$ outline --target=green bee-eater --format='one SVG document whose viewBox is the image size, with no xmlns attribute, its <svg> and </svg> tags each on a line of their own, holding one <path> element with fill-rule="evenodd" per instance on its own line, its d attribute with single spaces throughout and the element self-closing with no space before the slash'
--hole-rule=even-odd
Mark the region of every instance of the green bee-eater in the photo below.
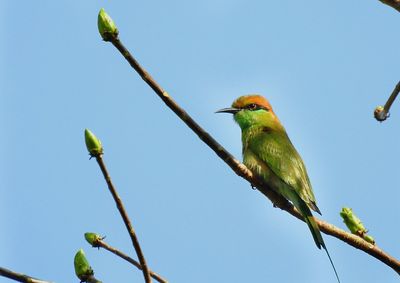
<svg viewBox="0 0 400 283">
<path fill-rule="evenodd" d="M 234 115 L 234 119 L 239 125 L 242 131 L 242 143 L 243 163 L 269 187 L 274 190 L 292 203 L 304 218 L 311 232 L 318 249 L 324 248 L 328 256 L 339 282 L 340 282 L 335 268 L 318 227 L 314 219 L 310 209 L 314 210 L 320 214 L 307 172 L 303 161 L 291 142 L 284 128 L 273 111 L 269 102 L 263 97 L 259 95 L 249 95 L 240 97 L 233 102 L 232 107 L 219 110 L 217 113 L 230 113 Z"/>
</svg>

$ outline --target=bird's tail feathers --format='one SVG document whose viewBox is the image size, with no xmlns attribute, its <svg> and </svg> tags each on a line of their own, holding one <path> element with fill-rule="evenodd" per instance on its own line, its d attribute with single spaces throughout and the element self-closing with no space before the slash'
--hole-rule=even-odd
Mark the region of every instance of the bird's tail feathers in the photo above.
<svg viewBox="0 0 400 283">
<path fill-rule="evenodd" d="M 340 280 L 334 264 L 333 261 L 334 260 L 332 260 L 327 248 L 326 249 L 325 243 L 323 247 L 328 257 L 332 267 L 336 276 L 338 283 L 340 283 Z"/>
<path fill-rule="evenodd" d="M 335 274 L 337 279 L 338 283 L 340 283 L 340 280 L 337 272 L 335 266 L 322 237 L 320 230 L 307 204 L 298 197 L 295 201 L 293 201 L 294 205 L 295 205 L 302 215 L 310 230 L 314 240 L 318 248 L 321 249 L 321 247 L 324 249 L 328 257 Z"/>
<path fill-rule="evenodd" d="M 305 221 L 307 224 L 310 230 L 316 245 L 320 250 L 322 246 L 325 250 L 325 244 L 321 234 L 317 225 L 312 215 L 307 215 L 308 216 L 304 216 Z M 311 212 L 309 213 L 311 214 Z"/>
<path fill-rule="evenodd" d="M 308 205 L 309 205 L 310 208 L 319 214 L 322 215 L 321 211 L 320 210 L 316 204 L 316 202 L 314 201 L 310 201 Z"/>
<path fill-rule="evenodd" d="M 313 216 L 305 216 L 305 220 L 309 227 L 315 242 L 318 248 L 321 249 L 321 247 L 324 249 L 328 257 L 335 274 L 338 282 L 340 283 L 340 280 L 334 264 L 332 259 L 326 246 L 323 239 L 318 226 L 317 225 Z"/>
<path fill-rule="evenodd" d="M 316 245 L 320 250 L 322 246 L 324 248 L 325 248 L 325 244 L 321 234 L 318 226 L 312 214 L 310 209 L 306 203 L 296 194 L 298 193 L 293 193 L 296 195 L 293 199 L 293 203 L 295 206 L 299 211 L 304 218 L 305 222 L 306 222 L 310 230 Z"/>
</svg>

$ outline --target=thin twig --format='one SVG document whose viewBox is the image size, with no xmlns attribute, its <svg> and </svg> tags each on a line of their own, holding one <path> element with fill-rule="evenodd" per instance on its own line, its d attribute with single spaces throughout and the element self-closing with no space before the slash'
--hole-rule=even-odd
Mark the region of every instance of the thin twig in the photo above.
<svg viewBox="0 0 400 283">
<path fill-rule="evenodd" d="M 400 80 L 395 87 L 387 101 L 384 106 L 385 111 L 388 113 L 389 113 L 390 108 L 400 91 Z"/>
<path fill-rule="evenodd" d="M 378 0 L 381 2 L 389 6 L 390 6 L 400 12 L 400 0 Z"/>
<path fill-rule="evenodd" d="M 138 73 L 142 78 L 156 93 L 175 114 L 191 129 L 198 135 L 200 139 L 210 147 L 224 162 L 228 164 L 235 173 L 248 181 L 257 188 L 272 201 L 274 205 L 288 212 L 299 219 L 304 220 L 293 206 L 285 199 L 267 187 L 255 177 L 247 167 L 236 159 L 203 129 L 176 103 L 140 65 L 120 41 L 117 37 L 110 42 L 116 47 L 129 63 Z M 395 270 L 396 272 L 400 273 L 400 262 L 377 247 L 372 245 L 356 236 L 342 230 L 324 221 L 317 219 L 317 223 L 322 232 L 337 238 L 365 252 L 378 259 Z"/>
<path fill-rule="evenodd" d="M 383 108 L 382 110 L 382 108 L 378 106 L 375 110 L 374 114 L 376 119 L 381 122 L 385 120 L 389 117 L 389 111 L 392 104 L 396 98 L 400 91 L 400 81 L 399 81 L 388 100 Z M 378 0 L 381 2 L 395 9 L 399 12 L 400 12 L 400 0 Z"/>
<path fill-rule="evenodd" d="M 89 283 L 101 283 L 103 282 L 99 280 L 94 277 L 94 275 L 91 275 L 87 277 L 84 282 Z"/>
<path fill-rule="evenodd" d="M 96 156 L 95 156 L 101 170 L 106 181 L 108 187 L 113 197 L 117 207 L 119 211 L 130 236 L 141 266 L 146 283 L 152 282 L 147 264 L 140 245 L 134 229 L 132 224 L 121 200 L 111 180 L 111 178 L 108 172 L 101 154 Z"/>
<path fill-rule="evenodd" d="M 374 113 L 374 115 L 375 119 L 381 122 L 385 121 L 389 116 L 390 113 L 389 112 L 391 106 L 395 100 L 400 91 L 400 80 L 395 87 L 387 101 L 384 106 L 385 107 L 380 106 L 376 107 Z"/>
<path fill-rule="evenodd" d="M 8 269 L 1 267 L 0 268 L 0 275 L 19 282 L 30 283 L 50 283 L 50 281 L 46 281 L 34 278 L 30 276 L 12 271 Z"/>
<path fill-rule="evenodd" d="M 139 269 L 142 270 L 142 268 L 139 262 L 117 249 L 111 246 L 101 239 L 96 239 L 93 244 L 93 247 L 99 247 L 103 248 L 120 257 L 133 265 Z M 161 283 L 168 283 L 168 281 L 164 278 L 158 274 L 151 270 L 149 270 L 151 277 L 152 277 L 156 280 Z"/>
</svg>

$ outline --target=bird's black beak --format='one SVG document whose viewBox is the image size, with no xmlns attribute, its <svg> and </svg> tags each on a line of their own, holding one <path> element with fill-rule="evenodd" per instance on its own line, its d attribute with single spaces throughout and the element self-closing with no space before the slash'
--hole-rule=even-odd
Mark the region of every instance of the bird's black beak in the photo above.
<svg viewBox="0 0 400 283">
<path fill-rule="evenodd" d="M 228 113 L 235 114 L 241 110 L 241 109 L 230 107 L 228 108 L 224 108 L 216 111 L 215 113 Z"/>
</svg>

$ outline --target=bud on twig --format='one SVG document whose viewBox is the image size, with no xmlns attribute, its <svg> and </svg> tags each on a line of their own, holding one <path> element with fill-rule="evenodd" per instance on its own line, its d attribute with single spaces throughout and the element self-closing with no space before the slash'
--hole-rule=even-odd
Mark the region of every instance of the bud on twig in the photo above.
<svg viewBox="0 0 400 283">
<path fill-rule="evenodd" d="M 384 121 L 390 116 L 389 113 L 387 113 L 383 106 L 377 106 L 374 111 L 374 115 L 375 119 L 379 121 L 379 122 L 383 122 Z"/>
<path fill-rule="evenodd" d="M 118 34 L 119 32 L 114 22 L 111 18 L 105 11 L 102 7 L 98 15 L 98 29 L 100 34 L 104 41 L 111 41 L 118 38 Z"/>
<path fill-rule="evenodd" d="M 372 244 L 376 244 L 375 243 L 373 236 L 367 235 L 367 230 L 364 226 L 360 219 L 354 214 L 351 208 L 349 208 L 343 207 L 341 213 L 340 211 L 340 216 L 342 217 L 344 222 L 350 231 L 354 234 L 359 236 L 368 242 Z"/>
<path fill-rule="evenodd" d="M 387 101 L 384 106 L 377 106 L 374 111 L 374 115 L 375 119 L 381 122 L 385 121 L 390 115 L 389 116 L 389 111 L 398 94 L 400 93 L 400 82 L 398 82 Z"/>
<path fill-rule="evenodd" d="M 375 241 L 373 237 L 367 234 L 366 233 L 363 237 L 363 239 L 372 244 L 375 245 Z"/>
<path fill-rule="evenodd" d="M 81 248 L 76 254 L 74 260 L 74 262 L 75 272 L 77 276 L 81 281 L 82 282 L 86 282 L 88 278 L 93 276 L 94 273 L 90 265 L 85 256 L 84 252 Z"/>
<path fill-rule="evenodd" d="M 85 130 L 84 134 L 85 136 L 85 141 L 87 149 L 92 157 L 95 157 L 103 154 L 103 149 L 102 145 L 100 141 L 90 130 L 86 129 Z"/>
<path fill-rule="evenodd" d="M 98 242 L 99 240 L 103 240 L 105 238 L 95 233 L 92 233 L 88 232 L 84 234 L 85 238 L 88 243 L 92 245 L 92 247 L 98 247 Z"/>
</svg>

